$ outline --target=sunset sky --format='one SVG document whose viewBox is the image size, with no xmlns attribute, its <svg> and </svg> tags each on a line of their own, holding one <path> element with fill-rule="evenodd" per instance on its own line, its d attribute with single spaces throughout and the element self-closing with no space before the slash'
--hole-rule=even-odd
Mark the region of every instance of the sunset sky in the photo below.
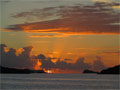
<svg viewBox="0 0 120 90">
<path fill-rule="evenodd" d="M 52 62 L 56 63 L 59 59 L 64 62 L 74 63 L 75 66 L 78 59 L 77 60 L 79 57 L 82 63 L 82 57 L 84 62 L 92 65 L 95 61 L 100 60 L 104 65 L 106 67 L 114 66 L 119 64 L 119 56 L 120 52 L 119 47 L 120 49 L 119 40 L 119 33 L 120 35 L 119 28 L 120 23 L 119 21 L 120 11 L 119 0 L 4 0 L 2 1 L 1 2 L 1 21 L 2 19 L 1 26 L 1 44 L 3 44 L 7 45 L 7 50 L 10 48 L 15 48 L 18 52 L 22 52 L 21 50 L 28 46 L 32 46 L 33 48 L 32 47 L 31 55 L 36 56 L 40 54 L 42 54 L 47 57 L 50 57 Z M 66 65 L 66 68 L 70 69 L 72 69 L 67 67 Z"/>
</svg>

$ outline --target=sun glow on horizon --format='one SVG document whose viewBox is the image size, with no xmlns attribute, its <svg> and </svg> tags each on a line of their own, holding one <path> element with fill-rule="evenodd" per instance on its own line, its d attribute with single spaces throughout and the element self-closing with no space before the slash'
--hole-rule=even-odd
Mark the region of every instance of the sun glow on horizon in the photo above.
<svg viewBox="0 0 120 90">
<path fill-rule="evenodd" d="M 46 71 L 48 74 L 53 73 L 51 70 L 48 70 Z"/>
</svg>

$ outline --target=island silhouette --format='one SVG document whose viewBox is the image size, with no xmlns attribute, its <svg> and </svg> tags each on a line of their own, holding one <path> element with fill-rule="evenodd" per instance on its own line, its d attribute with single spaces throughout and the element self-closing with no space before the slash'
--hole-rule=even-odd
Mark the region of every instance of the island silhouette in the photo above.
<svg viewBox="0 0 120 90">
<path fill-rule="evenodd" d="M 37 73 L 47 73 L 43 70 L 35 70 L 25 69 L 21 69 L 11 68 L 0 66 L 0 73 L 3 74 L 24 74 Z"/>
<path fill-rule="evenodd" d="M 104 69 L 98 74 L 120 74 L 120 65 L 116 65 L 118 66 L 116 66 L 110 68 Z"/>
<path fill-rule="evenodd" d="M 3 74 L 24 74 L 37 73 L 47 73 L 43 70 L 35 70 L 25 69 L 21 69 L 11 68 L 0 66 L 0 73 Z M 120 74 L 120 65 L 119 65 L 105 69 L 101 70 L 100 72 L 96 72 L 91 70 L 84 70 L 83 73 L 88 73 L 86 74 L 90 73 L 88 74 L 92 73 L 101 74 Z"/>
<path fill-rule="evenodd" d="M 101 70 L 100 72 L 96 72 L 91 70 L 84 70 L 83 73 L 91 74 L 89 73 L 93 74 L 91 73 L 102 74 L 120 74 L 120 65 L 118 65 L 116 66 L 105 69 Z"/>
</svg>

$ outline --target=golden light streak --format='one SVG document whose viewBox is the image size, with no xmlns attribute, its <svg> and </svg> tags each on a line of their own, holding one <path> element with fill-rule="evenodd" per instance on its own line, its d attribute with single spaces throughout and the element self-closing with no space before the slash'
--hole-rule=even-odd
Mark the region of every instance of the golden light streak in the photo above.
<svg viewBox="0 0 120 90">
<path fill-rule="evenodd" d="M 71 52 L 66 53 L 69 55 L 70 55 L 74 54 Z"/>
<path fill-rule="evenodd" d="M 120 9 L 120 6 L 114 6 L 111 8 Z"/>
<path fill-rule="evenodd" d="M 76 70 L 71 70 L 65 69 L 67 70 L 55 69 L 51 69 L 50 71 L 53 73 L 82 73 L 82 71 Z M 47 73 L 47 70 L 46 71 Z"/>
<path fill-rule="evenodd" d="M 45 37 L 65 37 L 67 35 L 34 35 L 30 36 L 27 36 L 32 38 Z"/>
<path fill-rule="evenodd" d="M 1 31 L 6 32 L 12 32 L 12 30 L 8 29 L 0 29 Z"/>
<path fill-rule="evenodd" d="M 56 40 L 56 41 L 53 47 L 54 47 L 53 50 L 54 51 L 56 51 L 60 53 L 58 54 L 54 54 L 54 57 L 58 57 L 57 58 L 61 57 L 61 53 L 62 55 L 64 50 L 65 44 L 64 40 L 63 39 L 60 43 L 59 40 Z M 57 39 L 59 39 L 58 37 Z M 62 43 L 61 44 L 61 42 L 62 42 Z"/>
<path fill-rule="evenodd" d="M 90 32 L 64 32 L 65 33 L 63 34 L 72 35 L 119 35 L 120 33 L 120 32 L 118 33 L 110 33 L 106 32 L 108 33 L 102 32 L 103 33 Z M 59 33 L 63 33 L 63 32 L 61 32 Z"/>
<path fill-rule="evenodd" d="M 102 32 L 98 33 L 94 32 L 76 32 L 70 31 L 69 32 L 70 28 L 55 28 L 51 29 L 43 29 L 35 30 L 27 29 L 23 29 L 24 32 L 31 33 L 42 33 L 40 32 L 45 33 L 50 33 L 63 34 L 65 36 L 78 35 L 119 35 L 120 33 L 120 32 L 118 33 L 108 32 L 110 33 L 106 32 Z M 1 30 L 4 32 L 11 32 L 15 30 L 5 29 L 0 29 Z M 60 30 L 66 30 L 64 32 Z M 119 8 L 115 6 L 114 8 Z M 35 37 L 39 37 L 41 36 L 37 36 Z M 120 6 L 119 7 L 120 9 Z M 16 31 L 17 31 L 17 30 L 16 29 Z"/>
<path fill-rule="evenodd" d="M 47 32 L 51 31 L 49 32 L 54 31 L 60 30 L 58 31 L 65 30 L 69 30 L 69 28 L 57 28 L 45 29 L 34 30 L 31 28 L 32 29 L 24 28 L 22 29 L 26 32 Z"/>
<path fill-rule="evenodd" d="M 38 59 L 37 62 L 35 66 L 34 67 L 35 71 L 36 70 L 42 69 L 40 67 L 42 64 Z"/>
</svg>

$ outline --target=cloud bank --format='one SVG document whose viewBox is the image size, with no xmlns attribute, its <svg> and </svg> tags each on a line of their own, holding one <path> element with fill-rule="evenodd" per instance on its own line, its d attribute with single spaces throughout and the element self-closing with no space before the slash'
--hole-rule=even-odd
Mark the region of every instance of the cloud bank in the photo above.
<svg viewBox="0 0 120 90">
<path fill-rule="evenodd" d="M 30 54 L 32 49 L 32 47 L 30 46 L 22 48 L 24 50 L 20 53 L 19 54 L 18 56 L 17 54 L 17 50 L 13 48 L 9 48 L 8 52 L 7 50 L 6 52 L 6 47 L 8 47 L 4 44 L 1 44 L 0 47 L 0 52 L 1 50 L 0 55 L 1 55 L 0 64 L 3 66 L 9 67 L 22 68 L 33 68 L 37 62 L 34 60 L 32 58 Z"/>
<path fill-rule="evenodd" d="M 13 48 L 8 48 L 10 49 L 6 50 L 7 46 L 5 44 L 1 44 L 0 47 L 0 54 L 1 56 L 0 61 L 0 65 L 7 67 L 16 68 L 25 68 L 36 69 L 34 68 L 38 65 L 37 64 L 41 65 L 39 67 L 43 69 L 50 70 L 50 69 L 55 70 L 53 69 L 66 70 L 78 71 L 81 72 L 83 70 L 88 69 L 92 69 L 92 68 L 97 71 L 101 70 L 105 67 L 102 61 L 101 62 L 101 57 L 97 57 L 97 59 L 95 60 L 93 65 L 89 64 L 90 63 L 85 62 L 85 58 L 83 57 L 79 58 L 78 60 L 73 63 L 70 63 L 66 61 L 71 61 L 71 59 L 67 59 L 61 60 L 59 57 L 58 60 L 55 62 L 54 62 L 51 60 L 55 58 L 50 58 L 45 56 L 42 54 L 40 54 L 36 56 L 31 54 L 32 49 L 33 47 L 31 46 L 25 47 L 18 50 Z"/>
<path fill-rule="evenodd" d="M 44 32 L 48 33 L 52 32 L 68 34 L 105 34 L 119 34 L 119 17 L 120 13 L 113 8 L 114 7 L 116 7 L 120 5 L 120 3 L 116 2 L 112 2 L 108 3 L 104 2 L 97 2 L 92 5 L 79 5 L 67 6 L 51 7 L 40 9 L 35 9 L 31 11 L 22 12 L 14 14 L 12 17 L 17 19 L 20 18 L 27 18 L 34 19 L 34 18 L 38 19 L 54 17 L 59 17 L 59 18 L 52 20 L 37 22 L 22 24 L 10 25 L 6 28 L 7 30 L 16 31 L 34 32 Z"/>
</svg>

